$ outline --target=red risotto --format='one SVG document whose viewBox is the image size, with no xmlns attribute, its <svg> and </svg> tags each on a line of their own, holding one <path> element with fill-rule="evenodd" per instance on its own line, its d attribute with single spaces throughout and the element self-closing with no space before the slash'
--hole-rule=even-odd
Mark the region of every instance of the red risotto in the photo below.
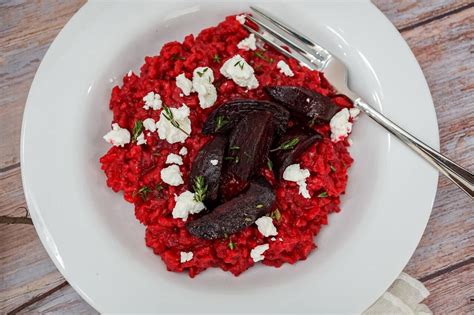
<svg viewBox="0 0 474 315">
<path fill-rule="evenodd" d="M 110 108 L 113 113 L 112 130 L 103 138 L 114 146 L 99 160 L 109 187 L 116 192 L 122 191 L 126 201 L 134 204 L 136 218 L 146 226 L 145 244 L 159 255 L 169 271 L 179 272 L 186 271 L 193 277 L 210 267 L 218 267 L 237 276 L 257 263 L 275 267 L 305 259 L 316 247 L 314 239 L 323 225 L 328 225 L 328 214 L 340 211 L 340 195 L 344 193 L 347 182 L 347 171 L 353 161 L 347 149 L 352 123 L 357 113 L 347 98 L 335 92 L 323 75 L 255 40 L 242 26 L 243 17 L 230 16 L 217 26 L 202 30 L 197 36 L 187 35 L 183 42 L 165 43 L 158 56 L 146 57 L 139 75 L 130 72 L 124 76 L 122 86 L 115 86 L 111 92 Z"/>
</svg>

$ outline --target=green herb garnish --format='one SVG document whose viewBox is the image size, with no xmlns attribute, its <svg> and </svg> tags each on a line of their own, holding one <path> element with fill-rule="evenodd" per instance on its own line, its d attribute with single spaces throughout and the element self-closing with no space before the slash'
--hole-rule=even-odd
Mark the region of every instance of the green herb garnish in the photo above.
<svg viewBox="0 0 474 315">
<path fill-rule="evenodd" d="M 233 151 L 236 150 L 240 150 L 240 147 L 238 146 L 231 146 L 229 149 Z"/>
<path fill-rule="evenodd" d="M 137 193 L 142 199 L 142 200 L 146 200 L 147 194 L 151 191 L 149 187 L 145 186 L 144 186 L 140 188 Z"/>
<path fill-rule="evenodd" d="M 216 53 L 213 57 L 213 61 L 217 63 L 220 63 L 221 61 L 221 57 L 217 54 Z"/>
<path fill-rule="evenodd" d="M 189 136 L 190 134 L 180 127 L 179 123 L 175 120 L 173 114 L 171 110 L 167 105 L 163 104 L 163 115 L 174 127 L 178 129 L 184 133 Z"/>
<path fill-rule="evenodd" d="M 268 157 L 267 160 L 267 165 L 269 170 L 272 171 L 273 169 L 273 163 Z"/>
<path fill-rule="evenodd" d="M 252 218 L 246 217 L 243 219 L 247 222 L 249 222 L 253 221 Z"/>
<path fill-rule="evenodd" d="M 270 152 L 274 152 L 280 150 L 291 150 L 295 148 L 295 146 L 299 143 L 299 139 L 300 138 L 296 137 L 286 141 L 276 148 L 271 150 L 270 151 Z"/>
<path fill-rule="evenodd" d="M 259 51 L 255 51 L 254 54 L 257 57 L 265 61 L 272 63 L 274 62 L 274 59 L 270 57 L 264 55 L 264 53 Z"/>
<path fill-rule="evenodd" d="M 279 222 L 281 219 L 281 214 L 279 210 L 280 209 L 275 209 L 275 210 L 271 212 L 270 217 L 277 222 Z"/>
<path fill-rule="evenodd" d="M 217 132 L 219 130 L 230 121 L 226 120 L 224 116 L 217 116 L 216 119 L 216 124 L 215 131 Z"/>
<path fill-rule="evenodd" d="M 171 56 L 171 60 L 175 61 L 178 60 L 185 60 L 185 58 L 184 57 L 179 55 L 179 54 L 176 53 Z"/>
<path fill-rule="evenodd" d="M 320 193 L 318 196 L 319 198 L 323 198 L 328 196 L 328 193 L 324 191 L 325 192 Z"/>
<path fill-rule="evenodd" d="M 224 160 L 230 161 L 234 161 L 235 164 L 238 164 L 240 160 L 238 156 L 237 157 L 227 156 L 229 157 L 224 157 Z"/>
<path fill-rule="evenodd" d="M 334 166 L 330 165 L 330 168 L 332 172 L 336 172 L 336 168 Z"/>
<path fill-rule="evenodd" d="M 142 133 L 143 129 L 143 122 L 139 120 L 138 119 L 135 123 L 132 133 L 132 142 L 136 142 L 137 139 L 140 134 Z"/>
<path fill-rule="evenodd" d="M 237 61 L 234 65 L 234 67 L 239 66 L 242 71 L 243 69 L 245 64 L 244 64 L 242 60 Z"/>
<path fill-rule="evenodd" d="M 264 205 L 262 204 L 257 204 L 255 207 L 258 209 L 260 209 L 264 207 Z"/>
<path fill-rule="evenodd" d="M 235 243 L 231 241 L 229 241 L 228 246 L 228 247 L 230 250 L 234 250 L 236 247 Z"/>
<path fill-rule="evenodd" d="M 197 202 L 203 202 L 206 196 L 207 191 L 208 187 L 205 183 L 205 181 L 204 176 L 197 176 L 194 180 L 193 191 L 194 189 L 194 200 Z"/>
<path fill-rule="evenodd" d="M 197 70 L 197 74 L 200 76 L 198 77 L 202 77 L 203 76 L 205 72 L 207 72 L 208 69 L 210 69 L 206 67 L 202 72 L 198 71 Z"/>
</svg>

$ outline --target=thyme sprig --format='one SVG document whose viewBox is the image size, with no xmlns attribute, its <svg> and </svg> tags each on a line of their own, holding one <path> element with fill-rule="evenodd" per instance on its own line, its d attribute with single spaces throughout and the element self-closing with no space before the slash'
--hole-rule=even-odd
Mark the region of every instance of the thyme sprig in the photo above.
<svg viewBox="0 0 474 315">
<path fill-rule="evenodd" d="M 291 139 L 286 141 L 276 148 L 275 148 L 269 151 L 272 152 L 274 152 L 280 150 L 290 150 L 294 149 L 299 142 L 299 138 L 297 137 Z"/>
<path fill-rule="evenodd" d="M 190 134 L 183 129 L 182 129 L 180 125 L 174 118 L 173 114 L 171 110 L 167 105 L 163 104 L 163 115 L 174 127 L 178 129 L 184 133 L 189 136 Z"/>
</svg>

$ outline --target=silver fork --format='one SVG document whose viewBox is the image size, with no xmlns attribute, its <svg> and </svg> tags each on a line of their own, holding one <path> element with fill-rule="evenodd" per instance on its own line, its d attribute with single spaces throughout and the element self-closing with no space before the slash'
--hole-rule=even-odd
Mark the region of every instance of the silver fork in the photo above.
<svg viewBox="0 0 474 315">
<path fill-rule="evenodd" d="M 362 100 L 356 93 L 349 89 L 347 82 L 347 69 L 343 63 L 328 51 L 294 29 L 262 9 L 251 6 L 254 16 L 246 14 L 246 18 L 259 26 L 259 30 L 255 30 L 244 24 L 243 26 L 249 31 L 288 57 L 293 58 L 313 69 L 323 72 L 328 81 L 335 87 L 338 92 L 347 96 L 353 101 L 354 105 L 408 146 L 450 179 L 463 190 L 472 198 L 474 198 L 474 175 L 427 145 L 400 127 Z M 288 50 L 282 47 L 290 48 Z"/>
</svg>

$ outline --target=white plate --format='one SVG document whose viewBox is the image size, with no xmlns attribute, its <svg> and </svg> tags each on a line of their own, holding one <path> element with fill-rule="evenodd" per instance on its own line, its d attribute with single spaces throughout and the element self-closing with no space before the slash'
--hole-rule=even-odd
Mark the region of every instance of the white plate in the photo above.
<svg viewBox="0 0 474 315">
<path fill-rule="evenodd" d="M 355 159 L 341 213 L 330 217 L 330 223 L 317 238 L 318 249 L 305 261 L 278 269 L 259 266 L 252 268 L 237 278 L 220 270 L 209 270 L 192 280 L 187 275 L 166 272 L 163 262 L 144 245 L 144 229 L 135 219 L 132 206 L 107 188 L 98 160 L 109 147 L 101 138 L 109 129 L 111 118 L 108 102 L 112 85 L 109 78 L 119 78 L 131 69 L 138 71 L 144 56 L 158 53 L 163 43 L 182 39 L 187 33 L 196 33 L 205 27 L 214 25 L 228 15 L 246 11 L 247 1 L 170 1 L 116 2 L 90 1 L 71 20 L 56 38 L 42 62 L 31 88 L 24 116 L 21 149 L 23 182 L 30 211 L 40 238 L 56 266 L 82 297 L 100 312 L 317 312 L 350 313 L 363 311 L 383 293 L 405 266 L 416 247 L 428 220 L 436 190 L 438 173 L 403 145 L 366 117 L 362 117 L 355 127 L 351 151 Z M 429 91 L 419 66 L 403 39 L 385 17 L 370 2 L 258 1 L 253 2 L 290 22 L 329 49 L 349 65 L 352 88 L 380 110 L 434 147 L 438 147 L 437 123 Z"/>
</svg>

